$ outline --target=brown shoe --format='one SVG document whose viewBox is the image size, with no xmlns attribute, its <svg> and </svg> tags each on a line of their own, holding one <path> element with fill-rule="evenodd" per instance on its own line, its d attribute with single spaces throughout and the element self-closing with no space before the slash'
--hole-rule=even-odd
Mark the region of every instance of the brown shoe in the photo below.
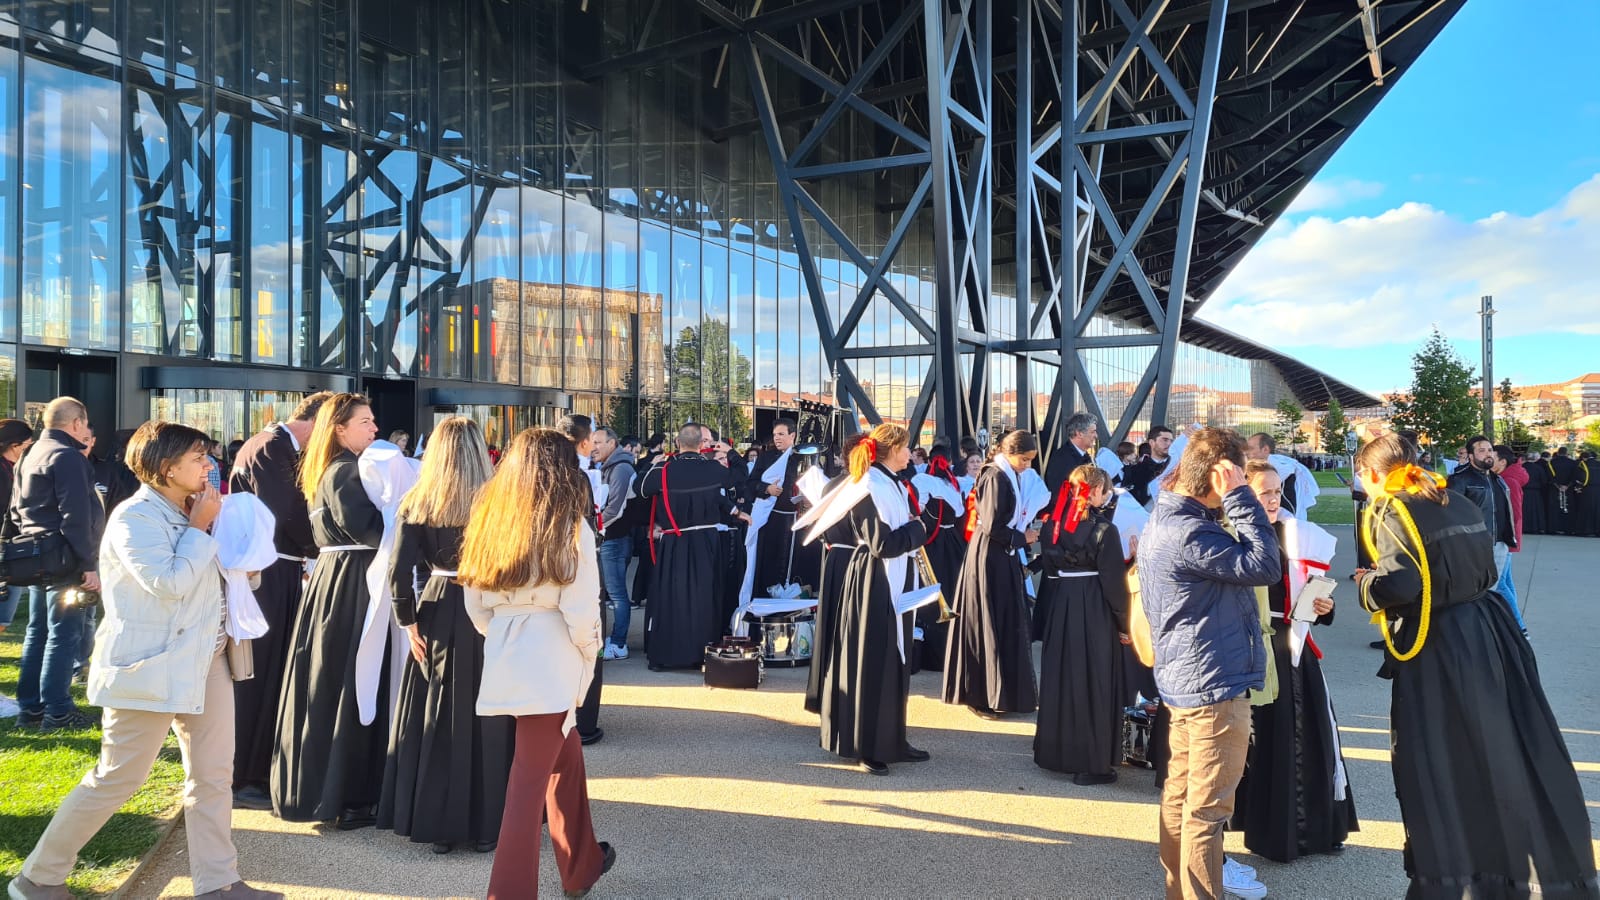
<svg viewBox="0 0 1600 900">
<path fill-rule="evenodd" d="M 19 873 L 10 881 L 7 892 L 9 900 L 72 900 L 73 894 L 64 884 L 52 885 L 39 885 Z"/>
<path fill-rule="evenodd" d="M 277 892 L 264 890 L 252 887 L 241 880 L 228 886 L 202 894 L 196 896 L 197 900 L 208 898 L 212 900 L 283 900 L 284 894 Z"/>
</svg>

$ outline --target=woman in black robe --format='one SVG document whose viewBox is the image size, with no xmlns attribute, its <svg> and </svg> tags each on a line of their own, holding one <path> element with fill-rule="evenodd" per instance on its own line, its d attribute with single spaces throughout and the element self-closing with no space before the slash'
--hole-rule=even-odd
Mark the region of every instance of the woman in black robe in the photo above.
<svg viewBox="0 0 1600 900">
<path fill-rule="evenodd" d="M 1541 535 L 1547 533 L 1546 517 L 1548 502 L 1547 496 L 1550 479 L 1550 473 L 1545 461 L 1535 457 L 1524 462 L 1523 466 L 1529 480 L 1524 487 L 1523 512 L 1523 534 Z"/>
<path fill-rule="evenodd" d="M 957 618 L 950 629 L 944 670 L 943 701 L 952 704 L 965 704 L 977 714 L 990 719 L 1004 713 L 1029 713 L 1037 707 L 1037 692 L 1031 654 L 1031 626 L 1023 568 L 1016 551 L 1039 540 L 1036 530 L 1020 530 L 1012 525 L 1020 497 L 1013 483 L 1016 474 L 1030 467 L 1038 449 L 1034 437 L 1026 431 L 1011 431 L 1000 441 L 996 455 L 978 475 L 971 539 L 954 592 L 953 609 Z"/>
<path fill-rule="evenodd" d="M 358 470 L 358 456 L 375 439 L 377 428 L 367 399 L 359 394 L 338 394 L 322 405 L 301 461 L 301 487 L 308 500 L 312 530 L 319 552 L 295 622 L 277 718 L 277 748 L 272 767 L 271 792 L 275 814 L 288 821 L 325 821 L 337 818 L 342 831 L 372 825 L 381 787 L 388 732 L 387 688 L 380 685 L 377 696 L 378 709 L 371 725 L 362 725 L 357 707 L 356 658 L 369 601 L 366 575 L 384 531 L 383 516 L 365 492 Z"/>
<path fill-rule="evenodd" d="M 950 486 L 950 493 L 957 502 L 953 503 L 941 496 L 944 491 L 918 490 L 918 498 L 931 518 L 929 539 L 926 549 L 933 572 L 948 598 L 955 590 L 968 545 L 962 530 L 965 508 L 958 481 L 954 474 L 949 449 L 939 444 L 930 453 L 927 472 L 915 480 L 935 479 Z M 947 648 L 949 623 L 939 621 L 940 610 L 936 603 L 918 609 L 916 620 L 923 633 L 920 669 L 938 671 L 943 670 Z"/>
<path fill-rule="evenodd" d="M 1247 467 L 1248 481 L 1277 530 L 1285 580 L 1267 588 L 1274 624 L 1271 646 L 1276 673 L 1277 695 L 1272 702 L 1252 708 L 1254 738 L 1243 778 L 1237 790 L 1233 827 L 1243 832 L 1244 845 L 1258 855 L 1284 864 L 1306 855 L 1339 852 L 1350 832 L 1359 830 L 1353 798 L 1347 779 L 1339 785 L 1344 768 L 1331 701 L 1313 641 L 1306 646 L 1296 667 L 1291 646 L 1292 624 L 1287 620 L 1289 559 L 1281 514 L 1282 482 L 1270 462 L 1252 461 Z M 1332 599 L 1317 601 L 1317 625 L 1332 625 L 1334 614 Z"/>
<path fill-rule="evenodd" d="M 1477 507 L 1415 466 L 1412 446 L 1391 433 L 1369 442 L 1356 457 L 1356 470 L 1374 503 L 1361 527 L 1362 540 L 1371 547 L 1372 569 L 1357 571 L 1361 605 L 1381 618 L 1388 647 L 1381 676 L 1392 679 L 1391 740 L 1394 781 L 1407 837 L 1404 859 L 1412 897 L 1599 897 L 1584 796 L 1556 720 L 1541 685 L 1534 655 L 1506 606 L 1491 590 L 1497 581 L 1492 538 Z"/>
<path fill-rule="evenodd" d="M 477 423 L 455 415 L 435 426 L 417 485 L 404 497 L 396 517 L 397 535 L 389 575 L 395 619 L 408 631 L 410 646 L 398 698 L 377 824 L 419 843 L 432 843 L 435 853 L 448 853 L 457 842 L 471 844 L 481 853 L 496 848 L 514 749 L 514 719 L 505 716 L 479 717 L 475 709 L 483 668 L 484 641 L 464 608 L 462 587 L 455 582 L 462 538 L 476 491 L 494 472 Z"/>
<path fill-rule="evenodd" d="M 1105 471 L 1089 464 L 1075 469 L 1057 493 L 1058 500 L 1041 545 L 1043 576 L 1040 599 L 1047 611 L 1043 629 L 1039 705 L 1033 758 L 1040 767 L 1073 775 L 1076 784 L 1094 785 L 1114 782 L 1121 761 L 1125 698 L 1122 638 L 1127 629 L 1128 591 L 1120 533 L 1102 509 L 1111 496 L 1111 480 Z"/>
<path fill-rule="evenodd" d="M 908 744 L 906 725 L 908 690 L 907 662 L 901 656 L 912 651 L 905 615 L 895 613 L 894 599 L 900 591 L 891 588 L 886 562 L 914 553 L 926 539 L 926 521 L 912 512 L 907 493 L 894 475 L 909 459 L 907 432 L 900 426 L 880 425 L 851 452 L 851 481 L 838 489 L 853 494 L 868 481 L 880 494 L 893 495 L 906 504 L 899 510 L 880 510 L 878 495 L 866 492 L 839 521 L 848 522 L 855 546 L 849 553 L 839 599 L 838 620 L 820 690 L 821 746 L 842 757 L 857 760 L 864 772 L 886 776 L 889 763 L 928 760 L 929 754 Z M 884 518 L 897 514 L 905 517 L 904 524 L 892 528 Z M 915 564 L 907 559 L 906 575 L 909 579 Z"/>
<path fill-rule="evenodd" d="M 854 532 L 847 516 L 825 529 L 820 539 L 823 543 L 823 562 L 813 626 L 812 655 L 810 660 L 804 704 L 805 711 L 815 714 L 820 712 L 821 686 L 831 663 L 832 653 L 835 646 L 840 602 L 851 555 L 855 548 Z M 845 482 L 849 475 L 847 471 L 830 479 L 822 494 L 826 496 Z M 864 436 L 853 435 L 846 439 L 843 452 L 846 456 Z"/>
</svg>

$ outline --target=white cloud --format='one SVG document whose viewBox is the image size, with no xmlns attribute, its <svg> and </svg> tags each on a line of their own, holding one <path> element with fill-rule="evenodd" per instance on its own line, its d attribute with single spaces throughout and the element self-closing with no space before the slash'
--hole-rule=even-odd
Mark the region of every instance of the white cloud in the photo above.
<svg viewBox="0 0 1600 900">
<path fill-rule="evenodd" d="M 1407 203 L 1375 217 L 1314 217 L 1298 223 L 1281 221 L 1227 279 L 1206 306 L 1204 317 L 1275 346 L 1313 345 L 1347 347 L 1420 340 L 1435 323 L 1451 338 L 1476 338 L 1480 296 L 1495 296 L 1497 337 L 1559 330 L 1600 335 L 1600 177 L 1599 173 L 1578 186 L 1551 208 L 1529 216 L 1500 212 L 1471 222 L 1421 203 Z"/>
<path fill-rule="evenodd" d="M 1320 210 L 1332 210 L 1340 208 L 1356 200 L 1375 198 L 1384 193 L 1384 184 L 1354 179 L 1336 178 L 1313 181 L 1304 188 L 1291 204 L 1286 213 L 1292 216 Z"/>
</svg>

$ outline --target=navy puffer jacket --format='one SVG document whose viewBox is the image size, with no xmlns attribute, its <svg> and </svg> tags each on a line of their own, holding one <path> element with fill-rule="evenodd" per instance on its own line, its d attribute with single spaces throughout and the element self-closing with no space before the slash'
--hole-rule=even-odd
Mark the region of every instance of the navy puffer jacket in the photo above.
<svg viewBox="0 0 1600 900">
<path fill-rule="evenodd" d="M 1172 491 L 1162 492 L 1138 545 L 1142 606 L 1150 624 L 1155 651 L 1155 679 L 1163 702 L 1180 709 L 1212 705 L 1244 694 L 1248 689 L 1264 687 L 1267 657 L 1253 588 L 1273 584 L 1282 577 L 1279 544 L 1265 511 L 1248 487 L 1238 487 L 1223 496 L 1223 509 L 1238 538 L 1224 530 L 1216 512 L 1195 499 Z"/>
</svg>

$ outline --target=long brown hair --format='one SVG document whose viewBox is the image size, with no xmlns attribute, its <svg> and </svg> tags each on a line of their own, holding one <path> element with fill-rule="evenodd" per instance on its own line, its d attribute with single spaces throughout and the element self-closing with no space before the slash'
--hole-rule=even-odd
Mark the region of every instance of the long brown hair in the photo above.
<svg viewBox="0 0 1600 900">
<path fill-rule="evenodd" d="M 575 537 L 592 504 L 587 479 L 579 468 L 573 442 L 555 429 L 540 427 L 525 430 L 514 437 L 492 478 L 477 491 L 465 532 L 457 580 L 464 585 L 484 590 L 502 592 L 543 584 L 568 585 L 575 581 L 579 559 Z"/>
<path fill-rule="evenodd" d="M 328 467 L 345 449 L 338 441 L 336 428 L 349 422 L 362 407 L 371 407 L 368 398 L 361 393 L 337 393 L 321 404 L 300 462 L 299 486 L 308 503 L 314 503 L 319 484 Z"/>
<path fill-rule="evenodd" d="M 890 450 L 906 446 L 909 441 L 909 433 L 904 427 L 892 424 L 880 424 L 850 450 L 848 458 L 851 481 L 860 482 L 874 462 L 880 459 L 886 459 Z"/>
<path fill-rule="evenodd" d="M 410 523 L 444 527 L 462 527 L 469 522 L 474 494 L 489 480 L 494 471 L 482 433 L 475 421 L 461 416 L 449 416 L 436 425 L 429 439 L 417 482 L 401 500 L 398 515 Z"/>
<path fill-rule="evenodd" d="M 1437 484 L 1431 474 L 1415 468 L 1418 454 L 1415 446 L 1398 434 L 1391 432 L 1372 439 L 1357 452 L 1354 461 L 1357 474 L 1362 469 L 1367 469 L 1385 479 L 1398 469 L 1415 469 L 1416 477 L 1405 478 L 1405 488 L 1394 493 L 1413 493 L 1442 506 L 1448 504 L 1448 491 Z"/>
</svg>

